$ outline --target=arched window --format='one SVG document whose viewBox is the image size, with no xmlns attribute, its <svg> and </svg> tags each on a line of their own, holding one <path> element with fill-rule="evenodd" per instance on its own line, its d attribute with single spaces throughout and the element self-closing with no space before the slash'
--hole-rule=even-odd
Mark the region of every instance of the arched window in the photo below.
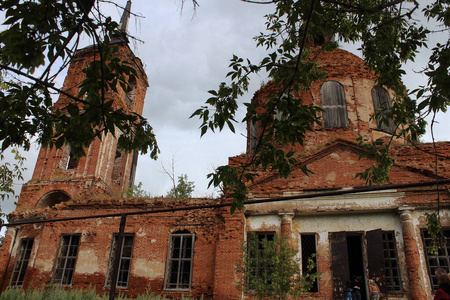
<svg viewBox="0 0 450 300">
<path fill-rule="evenodd" d="M 37 208 L 41 208 L 52 207 L 60 203 L 65 202 L 70 200 L 70 198 L 68 194 L 62 191 L 56 190 L 58 191 L 52 191 L 43 196 L 39 201 L 37 205 Z"/>
<path fill-rule="evenodd" d="M 375 86 L 371 91 L 373 103 L 374 105 L 375 117 L 378 129 L 392 134 L 395 130 L 394 124 L 392 118 L 389 114 L 391 109 L 390 100 L 389 94 L 387 90 L 379 86 Z"/>
<path fill-rule="evenodd" d="M 326 128 L 344 128 L 348 127 L 348 119 L 344 88 L 341 84 L 335 81 L 328 81 L 323 84 L 321 88 L 321 94 L 323 114 L 323 126 Z"/>
</svg>

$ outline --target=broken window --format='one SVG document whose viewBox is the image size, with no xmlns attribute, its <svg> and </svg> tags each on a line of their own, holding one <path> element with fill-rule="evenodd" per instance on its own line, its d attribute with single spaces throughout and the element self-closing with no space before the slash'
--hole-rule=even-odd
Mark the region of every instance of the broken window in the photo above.
<svg viewBox="0 0 450 300">
<path fill-rule="evenodd" d="M 168 257 L 166 270 L 165 289 L 187 290 L 191 288 L 191 283 L 193 260 L 194 234 L 187 231 L 179 231 L 170 235 Z"/>
<path fill-rule="evenodd" d="M 328 81 L 323 84 L 321 88 L 321 94 L 323 114 L 323 124 L 324 128 L 344 128 L 348 127 L 348 119 L 344 88 L 339 82 L 333 81 Z"/>
<path fill-rule="evenodd" d="M 248 255 L 250 260 L 254 262 L 248 265 L 254 266 L 247 271 L 250 272 L 249 281 L 248 285 L 251 290 L 252 288 L 252 283 L 251 277 L 256 278 L 262 278 L 265 283 L 269 284 L 273 266 L 269 265 L 263 265 L 258 262 L 262 259 L 262 252 L 264 249 L 265 240 L 269 242 L 274 241 L 275 233 L 273 232 L 249 232 L 247 238 Z"/>
<path fill-rule="evenodd" d="M 381 87 L 377 86 L 373 88 L 371 93 L 374 106 L 375 113 L 375 117 L 378 129 L 390 133 L 394 133 L 395 129 L 394 122 L 393 124 L 392 116 L 389 116 L 391 110 L 390 99 L 388 91 Z"/>
<path fill-rule="evenodd" d="M 119 263 L 116 287 L 124 288 L 128 287 L 132 256 L 134 241 L 134 234 L 127 234 L 123 237 L 121 250 L 116 251 L 118 240 L 118 234 L 116 233 L 113 237 L 111 245 L 110 255 L 109 260 L 105 286 L 111 287 L 113 266 L 117 252 L 119 255 Z"/>
<path fill-rule="evenodd" d="M 402 290 L 401 279 L 398 266 L 398 260 L 396 248 L 396 244 L 395 235 L 394 231 L 383 231 L 383 241 L 384 259 L 386 290 L 390 293 L 401 292 Z"/>
<path fill-rule="evenodd" d="M 74 273 L 78 252 L 80 241 L 80 234 L 73 235 L 65 234 L 61 236 L 54 268 L 51 282 L 54 283 L 64 285 L 71 285 Z"/>
<path fill-rule="evenodd" d="M 308 272 L 312 274 L 317 273 L 316 240 L 316 234 L 301 234 L 301 244 L 302 266 L 302 274 Z M 318 283 L 317 278 L 309 292 L 318 292 Z M 311 269 L 311 264 L 315 265 Z"/>
<path fill-rule="evenodd" d="M 447 271 L 449 270 L 450 262 L 450 228 L 442 228 L 442 234 L 443 242 L 442 246 L 438 249 L 436 254 L 430 254 L 428 251 L 432 245 L 433 238 L 428 232 L 428 230 L 424 229 L 422 231 L 422 238 L 423 238 L 426 258 L 428 270 L 428 275 L 429 275 L 433 290 L 436 291 L 438 288 L 437 278 L 435 272 L 437 268 L 442 268 Z"/>
<path fill-rule="evenodd" d="M 32 238 L 23 238 L 21 242 L 19 250 L 16 256 L 16 260 L 12 274 L 10 286 L 21 286 L 23 285 L 30 257 L 34 239 Z"/>
</svg>

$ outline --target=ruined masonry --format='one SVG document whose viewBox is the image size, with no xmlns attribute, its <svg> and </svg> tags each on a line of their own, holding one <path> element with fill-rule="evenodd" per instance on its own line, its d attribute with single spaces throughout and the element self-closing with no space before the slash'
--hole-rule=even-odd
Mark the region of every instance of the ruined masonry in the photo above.
<svg viewBox="0 0 450 300">
<path fill-rule="evenodd" d="M 113 279 L 112 268 L 114 261 L 119 263 L 116 291 L 133 298 L 149 289 L 155 293 L 175 298 L 189 296 L 207 299 L 231 299 L 252 298 L 240 291 L 237 285 L 239 277 L 235 267 L 242 254 L 241 244 L 252 231 L 260 238 L 283 234 L 298 251 L 300 268 L 304 268 L 307 258 L 315 254 L 316 270 L 322 274 L 309 293 L 310 299 L 343 299 L 343 285 L 357 277 L 361 279 L 362 299 L 368 300 L 368 279 L 374 279 L 387 299 L 431 299 L 437 285 L 434 270 L 439 267 L 450 268 L 450 251 L 449 184 L 415 186 L 414 184 L 449 179 L 450 142 L 440 142 L 435 145 L 438 153 L 436 174 L 434 146 L 430 144 L 408 145 L 402 140 L 396 140 L 391 151 L 394 163 L 391 169 L 389 188 L 376 191 L 364 190 L 365 183 L 354 176 L 374 164 L 373 158 L 360 158 L 363 151 L 354 140 L 360 136 L 370 140 L 389 137 L 395 129 L 390 122 L 381 123 L 371 116 L 390 105 L 392 92 L 376 84 L 376 79 L 359 57 L 340 49 L 324 53 L 317 48 L 313 53 L 319 66 L 327 73 L 326 81 L 314 82 L 311 91 L 300 95 L 306 104 L 313 104 L 322 108 L 322 126 L 316 125 L 313 132 L 309 132 L 303 146 L 293 146 L 298 163 L 288 180 L 269 172 L 259 172 L 257 180 L 248 186 L 250 199 L 290 197 L 284 201 L 247 205 L 244 211 L 231 214 L 227 206 L 179 211 L 169 211 L 176 208 L 224 203 L 232 199 L 124 199 L 116 196 L 133 184 L 137 153 L 124 153 L 117 149 L 117 140 L 113 135 L 94 142 L 86 151 L 86 157 L 74 159 L 69 145 L 59 149 L 41 149 L 31 182 L 24 185 L 16 210 L 9 217 L 10 223 L 0 253 L 0 277 L 1 291 L 11 286 L 36 288 L 53 284 L 75 288 L 94 287 L 98 293 L 109 293 Z M 128 90 L 109 95 L 115 106 L 141 114 L 148 85 L 146 75 L 139 59 L 133 55 L 126 40 L 118 39 L 111 46 L 118 47 L 117 56 L 133 64 L 138 74 Z M 64 85 L 64 91 L 75 94 L 83 78 L 82 70 L 94 58 L 95 48 L 89 47 L 77 52 L 71 63 Z M 436 256 L 426 251 L 432 240 L 426 228 L 425 214 L 436 211 L 438 196 L 441 206 L 441 220 L 446 243 Z M 235 166 L 247 160 L 261 133 L 260 123 L 254 126 L 248 124 L 247 154 L 229 158 L 229 164 Z M 280 89 L 270 82 L 254 95 L 253 103 L 264 104 L 268 96 Z M 117 214 L 110 217 L 27 224 L 18 223 L 108 214 Z M 159 213 L 130 215 L 125 219 L 123 237 L 118 239 L 122 214 L 159 209 Z M 57 104 L 63 108 L 70 100 L 61 95 Z M 306 165 L 313 173 L 306 177 L 300 169 Z"/>
</svg>

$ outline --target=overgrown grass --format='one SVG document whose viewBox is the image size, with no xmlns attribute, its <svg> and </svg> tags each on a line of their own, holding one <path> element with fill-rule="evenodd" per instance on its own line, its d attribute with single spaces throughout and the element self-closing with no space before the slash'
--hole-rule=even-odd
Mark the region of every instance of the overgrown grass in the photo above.
<svg viewBox="0 0 450 300">
<path fill-rule="evenodd" d="M 19 288 L 9 288 L 0 295 L 0 300 L 105 300 L 109 299 L 109 295 L 97 295 L 94 289 L 83 290 L 77 289 L 66 290 L 66 289 L 59 287 L 51 287 L 46 289 L 32 289 L 26 290 Z M 168 300 L 168 298 L 149 292 L 145 292 L 144 294 L 138 296 L 135 300 Z M 125 296 L 117 296 L 115 300 L 123 300 L 132 299 Z M 193 298 L 187 297 L 182 297 L 181 300 L 194 300 Z"/>
</svg>

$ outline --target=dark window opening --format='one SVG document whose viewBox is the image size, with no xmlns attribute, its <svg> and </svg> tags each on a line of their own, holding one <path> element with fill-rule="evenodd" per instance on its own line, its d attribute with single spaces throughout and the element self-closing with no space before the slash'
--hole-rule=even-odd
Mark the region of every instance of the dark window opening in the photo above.
<svg viewBox="0 0 450 300">
<path fill-rule="evenodd" d="M 375 114 L 375 118 L 377 125 L 378 129 L 388 133 L 394 133 L 395 128 L 392 117 L 388 115 L 391 113 L 391 108 L 390 99 L 388 91 L 381 87 L 377 86 L 373 88 L 371 93 L 374 106 Z"/>
<path fill-rule="evenodd" d="M 122 178 L 124 170 L 124 164 L 127 156 L 122 153 L 118 150 L 116 150 L 115 155 L 113 166 L 112 179 L 113 183 L 120 186 Z"/>
<path fill-rule="evenodd" d="M 139 157 L 138 151 L 136 151 L 133 153 L 131 169 L 128 185 L 130 187 L 132 187 L 134 185 L 136 172 L 137 168 L 138 157 Z"/>
<path fill-rule="evenodd" d="M 79 158 L 76 153 L 79 152 L 79 149 L 75 147 L 70 147 L 68 159 L 68 161 L 66 169 L 68 170 L 77 168 L 79 163 Z"/>
<path fill-rule="evenodd" d="M 80 235 L 61 235 L 60 241 L 55 262 L 55 264 L 51 282 L 54 283 L 64 285 L 71 285 L 74 273 L 78 252 L 80 241 Z"/>
<path fill-rule="evenodd" d="M 302 266 L 302 272 L 304 275 L 306 271 L 307 272 L 309 264 L 311 259 L 315 266 L 308 272 L 313 273 L 317 273 L 317 268 L 316 235 L 314 234 L 301 234 L 301 244 Z M 308 292 L 318 292 L 318 280 L 316 279 L 312 287 Z"/>
<path fill-rule="evenodd" d="M 37 208 L 41 208 L 52 207 L 56 205 L 57 204 L 64 202 L 71 200 L 70 199 L 69 195 L 62 191 L 54 191 L 50 192 L 45 195 L 38 201 Z"/>
<path fill-rule="evenodd" d="M 176 232 L 170 235 L 168 257 L 165 282 L 165 289 L 183 290 L 187 290 L 191 288 L 191 284 L 193 260 L 194 238 L 194 234 L 187 232 Z"/>
<path fill-rule="evenodd" d="M 34 239 L 32 238 L 23 238 L 21 242 L 19 250 L 16 256 L 16 261 L 13 270 L 11 279 L 10 286 L 21 286 L 23 285 L 27 269 L 30 257 Z"/>
<path fill-rule="evenodd" d="M 128 286 L 131 267 L 132 256 L 134 243 L 134 234 L 127 234 L 123 237 L 122 246 L 118 253 L 120 258 L 119 259 L 119 265 L 117 279 L 116 287 L 123 288 L 127 288 Z M 112 240 L 109 260 L 105 286 L 110 287 L 112 280 L 112 270 L 115 259 L 117 252 L 116 250 L 118 241 L 118 235 L 119 234 L 115 233 Z"/>
<path fill-rule="evenodd" d="M 321 88 L 321 94 L 323 114 L 323 124 L 324 128 L 344 128 L 348 127 L 348 118 L 346 102 L 345 97 L 345 92 L 343 86 L 339 83 L 335 81 L 328 81 L 323 84 Z"/>
<path fill-rule="evenodd" d="M 429 250 L 432 245 L 433 238 L 426 229 L 422 229 L 422 238 L 423 238 L 426 258 L 428 270 L 428 274 L 432 285 L 433 291 L 436 291 L 438 288 L 437 278 L 435 272 L 437 268 L 442 268 L 448 272 L 450 264 L 450 228 L 443 228 L 441 232 L 442 232 L 443 244 L 438 250 L 437 254 L 430 254 L 428 250 Z"/>
</svg>

